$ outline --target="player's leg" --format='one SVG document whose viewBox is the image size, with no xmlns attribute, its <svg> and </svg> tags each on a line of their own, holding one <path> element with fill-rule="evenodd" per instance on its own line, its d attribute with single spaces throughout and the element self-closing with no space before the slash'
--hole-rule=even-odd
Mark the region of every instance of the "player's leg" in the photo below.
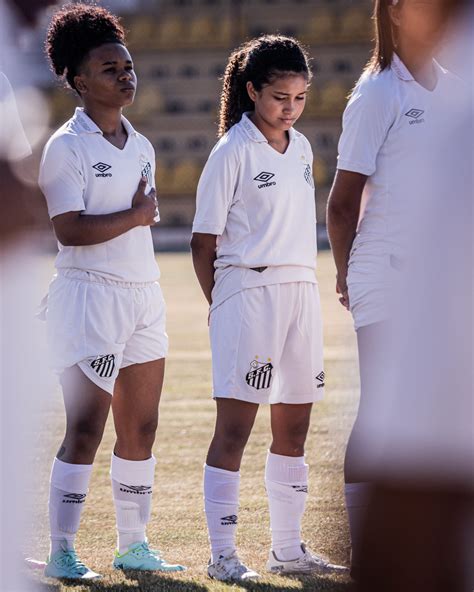
<svg viewBox="0 0 474 592">
<path fill-rule="evenodd" d="M 86 499 L 94 458 L 102 437 L 111 402 L 111 395 L 90 380 L 77 365 L 68 369 L 62 374 L 61 381 L 66 412 L 66 432 L 61 446 L 54 460 L 51 474 L 49 504 L 51 539 L 50 557 L 44 573 L 50 577 L 81 578 L 91 578 L 98 576 L 89 570 L 77 559 L 74 549 L 74 540 L 79 527 L 80 517 Z"/>
<path fill-rule="evenodd" d="M 278 389 L 271 397 L 271 423 L 273 440 L 267 457 L 265 480 L 269 504 L 272 545 L 267 566 L 270 571 L 282 573 L 315 573 L 340 572 L 346 569 L 331 564 L 310 552 L 301 540 L 301 525 L 308 493 L 308 476 L 309 468 L 305 461 L 304 448 L 310 422 L 312 404 L 321 398 L 324 388 L 322 328 L 317 284 L 301 282 L 280 286 L 280 306 L 290 314 L 287 332 L 282 335 L 283 346 L 279 367 L 280 371 Z"/>
<path fill-rule="evenodd" d="M 115 429 L 117 437 L 111 461 L 111 476 L 117 523 L 118 549 L 114 561 L 115 568 L 168 571 L 181 571 L 183 566 L 169 564 L 156 552 L 149 548 L 145 530 L 150 519 L 156 460 L 152 452 L 158 421 L 158 410 L 164 376 L 165 358 L 133 365 L 121 369 L 116 383 L 112 405 Z"/>
<path fill-rule="evenodd" d="M 296 559 L 302 555 L 301 522 L 304 513 L 308 489 L 308 466 L 305 461 L 304 452 L 304 445 L 309 427 L 312 404 L 281 404 L 271 404 L 271 424 L 273 440 L 267 456 L 265 476 L 265 481 L 269 503 L 272 539 L 272 551 L 280 559 L 285 561 Z"/>
<path fill-rule="evenodd" d="M 344 467 L 346 505 L 350 529 L 351 543 L 351 574 L 356 577 L 360 558 L 361 536 L 362 529 L 371 493 L 371 485 L 368 480 L 366 472 L 371 463 L 367 456 L 368 452 L 364 435 L 365 426 L 370 422 L 370 414 L 374 413 L 383 394 L 384 382 L 390 379 L 387 375 L 387 358 L 388 354 L 387 333 L 387 327 L 385 323 L 375 323 L 358 328 L 357 336 L 361 392 L 358 412 L 347 446 Z"/>
</svg>

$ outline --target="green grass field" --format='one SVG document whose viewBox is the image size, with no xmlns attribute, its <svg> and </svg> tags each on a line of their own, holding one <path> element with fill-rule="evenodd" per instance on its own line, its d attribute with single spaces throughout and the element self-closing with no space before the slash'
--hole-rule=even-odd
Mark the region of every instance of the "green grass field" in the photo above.
<svg viewBox="0 0 474 592">
<path fill-rule="evenodd" d="M 350 590 L 350 581 L 340 576 L 301 579 L 266 576 L 264 569 L 270 542 L 268 513 L 263 477 L 266 452 L 270 441 L 268 407 L 261 407 L 242 465 L 238 544 L 242 558 L 264 576 L 258 583 L 232 586 L 208 580 L 205 568 L 209 556 L 202 498 L 202 468 L 214 423 L 214 404 L 209 394 L 211 389 L 211 362 L 207 330 L 207 307 L 193 273 L 190 256 L 186 254 L 165 254 L 157 256 L 163 273 L 161 282 L 167 303 L 170 349 L 160 411 L 160 423 L 154 453 L 158 461 L 152 518 L 148 531 L 150 544 L 161 549 L 167 559 L 187 564 L 188 571 L 180 575 L 125 575 L 111 570 L 115 541 L 114 515 L 109 477 L 109 462 L 114 440 L 113 427 L 110 420 L 96 459 L 90 490 L 77 539 L 77 550 L 82 560 L 105 577 L 98 583 L 68 585 L 44 579 L 43 590 L 67 592 L 86 590 L 128 592 L 143 591 L 198 592 L 246 589 L 277 592 L 288 590 Z M 329 252 L 320 254 L 318 272 L 325 329 L 325 369 L 327 377 L 326 398 L 314 407 L 311 427 L 306 448 L 307 461 L 310 465 L 310 493 L 303 525 L 304 537 L 311 548 L 338 563 L 348 564 L 349 548 L 348 531 L 343 498 L 343 459 L 345 446 L 357 405 L 358 380 L 355 339 L 350 316 L 338 303 L 334 289 L 335 274 Z M 39 559 L 44 559 L 48 551 L 47 495 L 50 465 L 64 431 L 64 417 L 59 388 L 52 402 L 45 406 L 35 459 L 38 467 L 33 534 L 26 552 Z M 45 279 L 53 267 L 49 259 L 45 269 Z"/>
</svg>

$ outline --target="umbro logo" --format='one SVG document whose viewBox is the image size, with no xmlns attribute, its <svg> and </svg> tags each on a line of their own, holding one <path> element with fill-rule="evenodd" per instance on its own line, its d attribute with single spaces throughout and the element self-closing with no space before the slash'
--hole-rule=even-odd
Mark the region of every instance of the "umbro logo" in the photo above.
<svg viewBox="0 0 474 592">
<path fill-rule="evenodd" d="M 321 388 L 325 386 L 325 374 L 323 370 L 322 372 L 315 377 L 316 381 L 318 382 L 317 387 L 317 388 Z"/>
<path fill-rule="evenodd" d="M 120 491 L 127 493 L 131 493 L 137 495 L 150 495 L 152 492 L 152 487 L 150 486 L 140 486 L 128 485 L 121 483 L 120 484 Z"/>
<path fill-rule="evenodd" d="M 294 492 L 299 492 L 308 493 L 308 486 L 306 485 L 291 485 L 291 487 L 296 491 Z"/>
<path fill-rule="evenodd" d="M 112 177 L 112 175 L 113 174 L 105 172 L 108 171 L 111 167 L 112 166 L 102 162 L 99 162 L 94 165 L 91 167 L 100 172 L 95 174 L 96 177 Z"/>
<path fill-rule="evenodd" d="M 271 186 L 276 185 L 276 182 L 271 180 L 275 175 L 274 173 L 266 172 L 264 171 L 260 173 L 253 179 L 255 180 L 262 183 L 263 184 L 258 185 L 258 189 Z"/>
<path fill-rule="evenodd" d="M 221 525 L 236 525 L 237 523 L 238 518 L 237 515 L 231 515 L 229 516 L 221 517 Z"/>
<path fill-rule="evenodd" d="M 424 113 L 424 110 L 418 109 L 411 109 L 404 115 L 410 118 L 409 124 L 411 125 L 413 124 L 424 123 L 425 119 L 421 118 Z"/>
<path fill-rule="evenodd" d="M 70 494 L 65 494 L 64 493 L 63 498 L 67 498 L 62 500 L 62 503 L 73 504 L 81 504 L 85 502 L 86 494 L 78 494 L 72 493 Z"/>
</svg>

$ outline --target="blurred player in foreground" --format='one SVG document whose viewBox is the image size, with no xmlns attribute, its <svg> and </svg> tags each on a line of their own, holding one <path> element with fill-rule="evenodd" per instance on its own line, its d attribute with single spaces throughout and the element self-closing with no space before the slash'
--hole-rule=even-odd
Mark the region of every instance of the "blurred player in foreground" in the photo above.
<svg viewBox="0 0 474 592">
<path fill-rule="evenodd" d="M 361 380 L 361 399 L 357 419 L 348 445 L 345 465 L 346 499 L 352 538 L 352 571 L 362 590 L 458 590 L 455 574 L 466 573 L 463 535 L 454 523 L 466 514 L 469 447 L 467 394 L 473 381 L 465 357 L 472 349 L 472 287 L 468 280 L 472 272 L 471 223 L 472 128 L 467 84 L 440 66 L 434 59 L 447 28 L 451 4 L 443 0 L 378 0 L 375 5 L 376 43 L 373 57 L 355 88 L 344 115 L 337 173 L 328 206 L 329 232 L 338 274 L 337 287 L 343 305 L 352 311 L 357 332 Z M 452 492 L 450 513 L 442 513 Z M 457 266 L 460 251 L 467 259 Z"/>
</svg>

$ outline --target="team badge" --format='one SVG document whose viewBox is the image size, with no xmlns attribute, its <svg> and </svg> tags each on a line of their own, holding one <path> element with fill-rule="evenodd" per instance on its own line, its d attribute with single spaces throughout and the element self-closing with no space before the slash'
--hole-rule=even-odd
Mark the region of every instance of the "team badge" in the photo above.
<svg viewBox="0 0 474 592">
<path fill-rule="evenodd" d="M 305 181 L 309 184 L 311 188 L 314 188 L 314 180 L 312 175 L 311 166 L 308 164 L 307 164 L 304 171 L 304 175 Z"/>
<path fill-rule="evenodd" d="M 254 387 L 256 390 L 269 388 L 271 382 L 273 366 L 270 358 L 265 362 L 260 362 L 257 355 L 250 365 L 250 369 L 245 378 L 248 385 Z"/>
<path fill-rule="evenodd" d="M 147 184 L 152 188 L 154 184 L 153 181 L 151 163 L 144 156 L 140 156 L 140 160 L 141 176 L 142 177 L 146 178 L 147 182 Z"/>
<path fill-rule="evenodd" d="M 90 361 L 90 366 L 100 377 L 105 378 L 110 378 L 113 374 L 115 367 L 115 354 L 106 355 L 98 356 Z"/>
</svg>

